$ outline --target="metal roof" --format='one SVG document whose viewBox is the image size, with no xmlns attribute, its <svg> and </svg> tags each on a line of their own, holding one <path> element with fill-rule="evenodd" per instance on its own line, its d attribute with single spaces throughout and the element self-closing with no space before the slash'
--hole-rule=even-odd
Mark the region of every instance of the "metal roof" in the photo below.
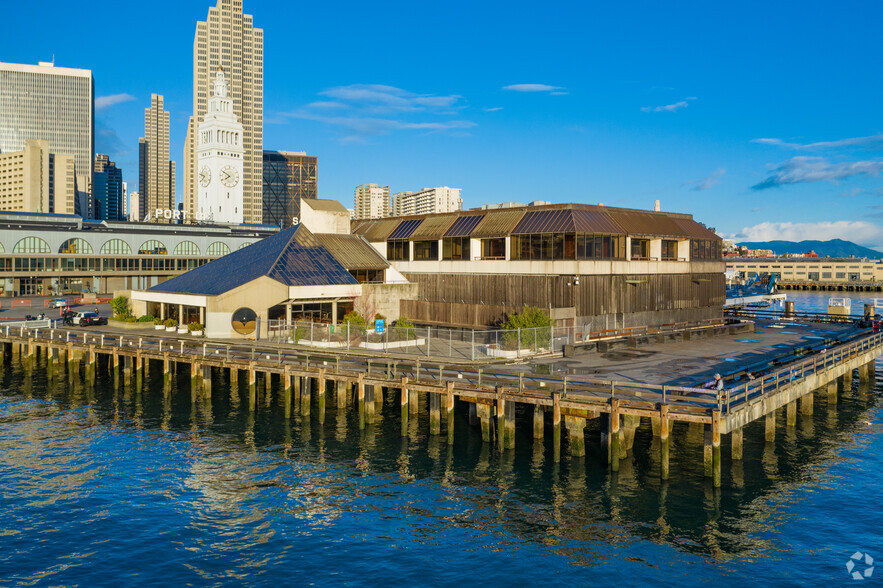
<svg viewBox="0 0 883 588">
<path fill-rule="evenodd" d="M 403 220 L 398 226 L 387 238 L 388 240 L 399 239 L 408 239 L 417 228 L 425 219 L 420 218 L 420 219 Z"/>
<path fill-rule="evenodd" d="M 151 288 L 152 291 L 210 295 L 218 295 L 236 288 L 263 276 L 267 276 L 289 286 L 354 284 L 359 283 L 332 254 L 318 243 L 303 225 L 288 229 L 187 272 Z M 295 238 L 299 232 L 305 232 L 299 238 Z"/>
<path fill-rule="evenodd" d="M 717 240 L 722 239 L 712 231 L 696 221 L 689 219 L 673 218 L 674 222 L 684 230 L 690 238 L 694 239 Z"/>
<path fill-rule="evenodd" d="M 522 209 L 502 209 L 499 211 L 489 211 L 479 223 L 470 236 L 476 238 L 504 237 L 509 235 L 524 215 L 525 211 Z"/>
<path fill-rule="evenodd" d="M 411 240 L 437 240 L 442 238 L 448 229 L 458 218 L 456 214 L 443 214 L 441 215 L 427 217 L 411 235 Z"/>
<path fill-rule="evenodd" d="M 389 263 L 362 237 L 358 235 L 330 234 L 312 234 L 312 242 L 324 248 L 330 253 L 348 270 L 385 269 L 389 267 Z"/>
<path fill-rule="evenodd" d="M 681 220 L 661 213 L 630 211 L 610 211 L 606 213 L 622 228 L 622 232 L 632 235 L 651 236 L 690 237 L 690 234 L 675 220 Z"/>
<path fill-rule="evenodd" d="M 479 215 L 459 216 L 443 236 L 447 237 L 468 237 L 485 216 L 484 214 Z"/>
<path fill-rule="evenodd" d="M 368 242 L 379 242 L 386 241 L 391 233 L 395 230 L 402 221 L 399 217 L 394 219 L 375 219 L 358 221 L 352 228 L 353 234 L 361 234 Z"/>
</svg>

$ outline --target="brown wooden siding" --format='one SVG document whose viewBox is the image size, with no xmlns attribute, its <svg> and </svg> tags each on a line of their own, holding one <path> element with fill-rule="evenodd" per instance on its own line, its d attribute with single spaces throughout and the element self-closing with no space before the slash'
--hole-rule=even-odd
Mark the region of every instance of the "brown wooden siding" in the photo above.
<svg viewBox="0 0 883 588">
<path fill-rule="evenodd" d="M 580 276 L 578 285 L 573 284 L 572 276 L 561 276 L 441 274 L 422 274 L 410 273 L 405 275 L 408 280 L 419 285 L 419 298 L 424 304 L 413 304 L 403 301 L 402 313 L 418 321 L 441 323 L 491 325 L 508 313 L 525 305 L 547 308 L 575 307 L 577 316 L 594 316 L 618 313 L 634 313 L 652 311 L 663 311 L 722 306 L 724 301 L 724 277 L 721 273 L 701 274 L 614 275 Z"/>
</svg>

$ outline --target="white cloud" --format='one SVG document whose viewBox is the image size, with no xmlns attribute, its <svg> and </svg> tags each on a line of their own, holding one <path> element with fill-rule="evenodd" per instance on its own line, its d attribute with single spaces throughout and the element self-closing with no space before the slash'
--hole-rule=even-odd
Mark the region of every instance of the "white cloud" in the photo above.
<svg viewBox="0 0 883 588">
<path fill-rule="evenodd" d="M 563 87 L 541 84 L 514 84 L 505 86 L 502 88 L 503 90 L 530 93 L 543 92 L 547 92 L 553 95 L 566 95 L 567 93 Z"/>
<path fill-rule="evenodd" d="M 483 109 L 486 112 L 495 112 L 503 110 L 503 107 L 487 107 Z"/>
<path fill-rule="evenodd" d="M 683 185 L 693 185 L 693 191 L 701 191 L 709 189 L 719 184 L 721 179 L 726 172 L 725 168 L 719 168 L 704 178 L 687 182 Z"/>
<path fill-rule="evenodd" d="M 873 160 L 833 163 L 822 157 L 797 156 L 776 166 L 764 180 L 752 187 L 753 190 L 762 190 L 787 184 L 804 183 L 823 181 L 835 181 L 861 175 L 877 175 L 883 171 L 883 160 Z"/>
<path fill-rule="evenodd" d="M 666 105 L 642 107 L 640 110 L 647 113 L 654 112 L 673 112 L 683 108 L 687 108 L 689 105 L 689 101 L 696 100 L 696 97 L 687 97 L 686 99 L 678 102 Z"/>
<path fill-rule="evenodd" d="M 794 142 L 790 142 L 777 138 L 762 138 L 754 139 L 750 142 L 761 144 L 775 146 L 797 150 L 813 150 L 836 149 L 850 147 L 873 147 L 883 145 L 883 134 L 867 136 L 847 138 L 838 140 L 809 143 L 802 144 Z"/>
<path fill-rule="evenodd" d="M 355 84 L 330 88 L 322 91 L 320 95 L 333 99 L 316 101 L 292 112 L 281 114 L 285 117 L 316 121 L 349 131 L 342 139 L 348 142 L 366 141 L 367 137 L 388 134 L 395 131 L 416 131 L 462 133 L 467 129 L 477 125 L 473 121 L 449 118 L 466 107 L 459 95 L 420 94 L 399 88 L 380 84 Z M 344 110 L 347 116 L 336 115 Z"/>
<path fill-rule="evenodd" d="M 832 222 L 802 223 L 782 222 L 766 222 L 744 228 L 738 233 L 731 235 L 734 240 L 742 242 L 749 242 L 779 240 L 797 241 L 810 240 L 822 240 L 841 239 L 851 241 L 865 246 L 877 248 L 883 245 L 883 227 L 864 221 L 834 221 Z"/>
<path fill-rule="evenodd" d="M 127 93 L 121 93 L 112 95 L 97 97 L 94 105 L 96 110 L 100 110 L 108 108 L 121 103 L 135 100 L 135 97 Z"/>
</svg>

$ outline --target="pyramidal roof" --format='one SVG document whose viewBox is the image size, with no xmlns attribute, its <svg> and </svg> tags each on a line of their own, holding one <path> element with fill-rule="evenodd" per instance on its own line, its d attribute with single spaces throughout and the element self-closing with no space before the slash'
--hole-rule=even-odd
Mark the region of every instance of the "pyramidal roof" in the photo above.
<svg viewBox="0 0 883 588">
<path fill-rule="evenodd" d="M 233 252 L 153 287 L 150 291 L 182 293 L 204 295 L 218 295 L 231 290 L 265 275 L 288 286 L 333 285 L 358 284 L 358 282 L 334 256 L 317 242 L 310 231 L 303 224 L 287 229 L 244 248 Z"/>
</svg>

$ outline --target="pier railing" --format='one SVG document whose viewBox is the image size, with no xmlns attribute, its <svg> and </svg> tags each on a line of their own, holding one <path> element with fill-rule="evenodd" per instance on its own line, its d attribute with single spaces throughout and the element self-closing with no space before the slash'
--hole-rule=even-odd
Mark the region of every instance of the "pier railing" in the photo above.
<svg viewBox="0 0 883 588">
<path fill-rule="evenodd" d="M 725 316 L 732 317 L 757 318 L 775 320 L 783 320 L 804 321 L 818 323 L 845 324 L 850 324 L 865 317 L 861 315 L 837 315 L 820 312 L 816 312 L 796 311 L 790 312 L 783 310 L 763 309 L 747 307 L 727 307 L 724 311 Z"/>
<path fill-rule="evenodd" d="M 391 381 L 406 377 L 412 382 L 408 386 L 443 389 L 448 382 L 455 382 L 460 394 L 474 394 L 478 397 L 503 393 L 524 399 L 531 398 L 538 404 L 550 403 L 553 392 L 560 394 L 562 405 L 588 410 L 605 411 L 614 398 L 624 408 L 653 410 L 660 405 L 666 405 L 682 418 L 704 420 L 714 411 L 727 414 L 766 395 L 777 393 L 783 387 L 833 367 L 858 355 L 883 346 L 883 334 L 871 333 L 792 362 L 760 377 L 743 382 L 729 383 L 724 391 L 627 381 L 606 380 L 575 375 L 543 374 L 527 370 L 516 371 L 491 367 L 457 366 L 427 359 L 399 360 L 333 355 L 295 349 L 246 343 L 230 344 L 160 336 L 131 336 L 122 334 L 25 326 L 13 327 L 7 325 L 0 329 L 0 335 L 4 340 L 68 347 L 75 344 L 79 349 L 97 349 L 104 353 L 119 353 L 157 359 L 170 356 L 174 361 L 193 362 L 223 366 L 252 366 L 261 371 L 281 374 L 285 369 L 325 371 L 326 376 L 353 377 L 362 376 L 376 382 Z"/>
</svg>

